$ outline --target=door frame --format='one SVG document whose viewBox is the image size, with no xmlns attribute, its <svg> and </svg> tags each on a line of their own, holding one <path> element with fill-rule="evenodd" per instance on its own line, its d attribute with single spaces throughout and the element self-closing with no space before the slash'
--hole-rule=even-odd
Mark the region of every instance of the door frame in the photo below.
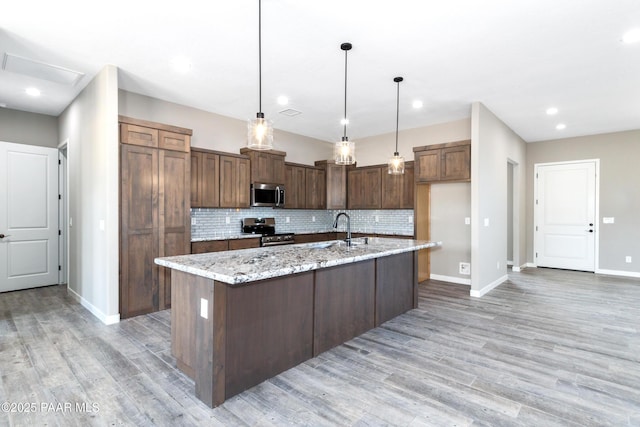
<svg viewBox="0 0 640 427">
<path fill-rule="evenodd" d="M 533 266 L 537 268 L 537 259 L 535 255 L 538 250 L 538 246 L 535 227 L 538 222 L 539 215 L 536 200 L 538 193 L 538 180 L 537 178 L 539 167 L 550 166 L 566 165 L 582 163 L 595 163 L 595 195 L 594 244 L 594 273 L 599 272 L 599 241 L 600 219 L 599 209 L 600 203 L 600 159 L 582 159 L 584 160 L 561 161 L 557 162 L 539 163 L 534 163 L 534 174 L 533 178 L 534 182 L 533 205 L 534 215 L 533 220 Z"/>
<path fill-rule="evenodd" d="M 59 236 L 59 249 L 58 254 L 60 270 L 58 284 L 68 284 L 69 259 L 68 244 L 68 214 L 69 210 L 68 189 L 68 138 L 58 145 L 58 157 L 59 161 L 58 168 L 58 180 L 59 204 L 58 208 L 59 212 L 58 220 L 60 233 Z"/>
</svg>

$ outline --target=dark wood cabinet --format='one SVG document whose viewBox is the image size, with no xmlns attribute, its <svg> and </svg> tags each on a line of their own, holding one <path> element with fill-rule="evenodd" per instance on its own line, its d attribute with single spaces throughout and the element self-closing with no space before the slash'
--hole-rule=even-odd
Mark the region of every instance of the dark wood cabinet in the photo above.
<svg viewBox="0 0 640 427">
<path fill-rule="evenodd" d="M 348 172 L 347 186 L 348 190 L 348 196 L 347 203 L 348 209 L 381 209 L 381 191 L 382 173 L 380 166 L 368 166 L 366 167 L 351 169 Z"/>
<path fill-rule="evenodd" d="M 388 174 L 388 170 L 387 166 L 381 167 L 382 180 L 381 201 L 381 209 L 414 209 L 414 167 L 413 162 L 406 162 L 405 167 L 405 173 L 401 175 L 394 175 Z"/>
<path fill-rule="evenodd" d="M 212 152 L 192 150 L 191 155 L 191 207 L 198 208 L 216 208 L 220 206 L 220 155 Z"/>
<path fill-rule="evenodd" d="M 306 201 L 305 205 L 307 209 L 326 209 L 326 175 L 324 169 L 318 168 L 312 168 L 310 167 L 305 169 L 306 181 L 305 197 Z"/>
<path fill-rule="evenodd" d="M 273 150 L 254 150 L 247 148 L 243 148 L 239 151 L 244 155 L 247 155 L 250 159 L 251 164 L 250 183 L 260 183 L 285 184 L 285 152 Z"/>
<path fill-rule="evenodd" d="M 230 239 L 228 242 L 229 250 L 235 250 L 252 248 L 256 248 L 260 247 L 260 240 L 259 236 L 254 238 Z"/>
<path fill-rule="evenodd" d="M 347 171 L 346 166 L 334 164 L 336 162 L 323 160 L 324 161 L 316 161 L 315 166 L 323 168 L 325 171 L 325 190 L 326 194 L 325 199 L 325 209 L 347 209 Z"/>
<path fill-rule="evenodd" d="M 249 158 L 245 156 L 227 155 L 220 155 L 220 207 L 232 208 L 241 207 L 239 208 L 249 207 L 250 203 L 250 162 Z"/>
<path fill-rule="evenodd" d="M 470 141 L 458 141 L 456 142 L 418 147 L 413 148 L 415 159 L 415 174 L 416 182 L 425 183 L 444 181 L 470 181 L 471 164 Z"/>
<path fill-rule="evenodd" d="M 121 141 L 120 152 L 120 316 L 125 318 L 164 309 L 170 307 L 171 297 L 170 270 L 157 266 L 154 262 L 155 257 L 170 256 L 190 253 L 190 160 L 189 147 L 191 130 L 173 127 L 120 116 Z M 159 149 L 159 134 L 175 142 L 167 142 L 165 146 L 171 149 Z"/>
<path fill-rule="evenodd" d="M 306 198 L 305 194 L 306 190 L 306 166 L 289 163 L 285 163 L 285 178 L 284 182 L 286 191 L 285 208 L 290 209 L 304 209 L 306 206 Z"/>
<path fill-rule="evenodd" d="M 227 251 L 229 248 L 228 244 L 228 240 L 224 239 L 225 240 L 214 240 L 191 242 L 191 253 L 194 254 L 213 252 Z"/>
</svg>

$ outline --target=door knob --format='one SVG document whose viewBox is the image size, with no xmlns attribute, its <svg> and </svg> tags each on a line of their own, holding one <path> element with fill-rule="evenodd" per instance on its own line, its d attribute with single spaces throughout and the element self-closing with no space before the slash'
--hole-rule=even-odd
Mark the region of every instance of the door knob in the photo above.
<svg viewBox="0 0 640 427">
<path fill-rule="evenodd" d="M 8 235 L 2 234 L 0 234 L 0 239 L 7 237 L 8 237 Z"/>
<path fill-rule="evenodd" d="M 587 230 L 588 232 L 593 233 L 594 230 L 590 229 L 591 230 Z"/>
<path fill-rule="evenodd" d="M 592 223 L 590 223 L 589 226 L 591 227 L 595 224 Z"/>
</svg>

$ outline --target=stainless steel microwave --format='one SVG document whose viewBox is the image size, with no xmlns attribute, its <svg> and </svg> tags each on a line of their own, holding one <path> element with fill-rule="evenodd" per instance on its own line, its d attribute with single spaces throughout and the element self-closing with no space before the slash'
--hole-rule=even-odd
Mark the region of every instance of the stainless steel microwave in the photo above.
<svg viewBox="0 0 640 427">
<path fill-rule="evenodd" d="M 255 183 L 251 185 L 251 206 L 260 207 L 284 207 L 285 203 L 285 188 L 283 184 L 267 184 Z"/>
</svg>

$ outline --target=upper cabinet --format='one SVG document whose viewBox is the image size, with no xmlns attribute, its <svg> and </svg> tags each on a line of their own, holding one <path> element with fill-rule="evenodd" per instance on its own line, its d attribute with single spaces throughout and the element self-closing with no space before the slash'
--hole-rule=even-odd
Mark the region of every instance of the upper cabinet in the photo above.
<svg viewBox="0 0 640 427">
<path fill-rule="evenodd" d="M 321 168 L 309 167 L 305 169 L 305 205 L 307 209 L 326 209 L 326 177 L 325 170 Z"/>
<path fill-rule="evenodd" d="M 220 206 L 220 155 L 213 152 L 204 151 L 193 149 L 191 153 L 191 207 L 198 208 L 216 208 Z"/>
<path fill-rule="evenodd" d="M 291 163 L 285 163 L 285 179 L 286 199 L 285 208 L 292 209 L 326 209 L 326 176 L 324 168 L 315 167 Z"/>
<path fill-rule="evenodd" d="M 245 208 L 250 206 L 250 159 L 244 156 L 230 155 L 224 155 L 220 154 L 220 207 L 227 208 Z"/>
<path fill-rule="evenodd" d="M 381 167 L 382 180 L 381 195 L 381 209 L 414 209 L 414 162 L 405 162 L 405 173 L 402 175 L 395 175 L 389 174 L 387 166 Z"/>
<path fill-rule="evenodd" d="M 348 190 L 348 196 L 347 203 L 348 209 L 381 209 L 381 196 L 382 166 L 366 166 L 368 167 L 353 168 L 348 170 L 347 186 Z"/>
<path fill-rule="evenodd" d="M 316 161 L 315 166 L 325 169 L 325 209 L 347 209 L 347 166 L 335 164 L 334 161 L 323 160 L 321 161 Z"/>
<path fill-rule="evenodd" d="M 162 129 L 157 129 L 158 123 L 152 122 L 120 116 L 120 142 L 124 144 L 141 146 L 153 148 L 157 148 L 174 151 L 186 152 L 190 152 L 191 133 L 183 128 L 174 126 L 164 125 Z"/>
<path fill-rule="evenodd" d="M 418 147 L 413 148 L 415 159 L 415 172 L 416 182 L 423 183 L 450 181 L 469 181 L 471 168 L 470 142 L 469 140 Z"/>
<path fill-rule="evenodd" d="M 254 150 L 247 148 L 243 148 L 239 151 L 250 158 L 251 166 L 250 179 L 251 183 L 258 183 L 281 184 L 285 184 L 285 152 L 270 150 Z"/>
</svg>

